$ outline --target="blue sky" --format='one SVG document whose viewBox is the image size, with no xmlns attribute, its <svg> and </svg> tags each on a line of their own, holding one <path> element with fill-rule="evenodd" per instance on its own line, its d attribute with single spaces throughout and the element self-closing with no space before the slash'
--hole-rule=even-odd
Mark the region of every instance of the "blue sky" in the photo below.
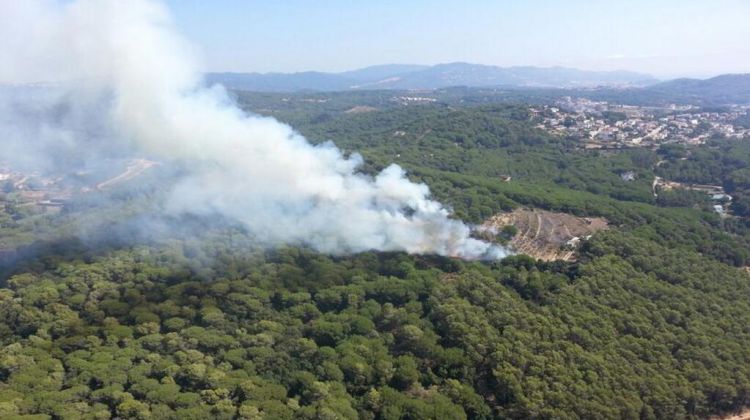
<svg viewBox="0 0 750 420">
<path fill-rule="evenodd" d="M 342 0 L 166 0 L 177 26 L 188 39 L 199 47 L 206 71 L 342 71 L 375 64 L 392 63 L 433 64 L 443 62 L 464 61 L 505 66 L 517 65 L 566 66 L 602 70 L 626 69 L 647 72 L 660 77 L 705 76 L 729 72 L 750 72 L 750 0 L 635 0 L 614 2 L 599 0 L 456 0 L 380 0 L 376 1 Z"/>
</svg>

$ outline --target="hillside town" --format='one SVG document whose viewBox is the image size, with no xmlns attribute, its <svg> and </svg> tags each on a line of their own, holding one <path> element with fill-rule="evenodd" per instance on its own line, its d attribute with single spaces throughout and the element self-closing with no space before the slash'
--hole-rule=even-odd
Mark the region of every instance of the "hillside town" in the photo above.
<svg viewBox="0 0 750 420">
<path fill-rule="evenodd" d="M 35 172 L 27 173 L 11 169 L 7 164 L 0 164 L 0 202 L 5 204 L 12 203 L 13 207 L 22 208 L 27 207 L 35 212 L 58 213 L 70 199 L 73 191 L 69 188 L 62 185 L 62 178 L 45 177 Z"/>
<path fill-rule="evenodd" d="M 119 161 L 107 161 L 104 166 L 110 171 L 99 169 L 83 169 L 76 172 L 53 175 L 45 174 L 35 171 L 22 171 L 5 162 L 0 162 L 0 205 L 9 204 L 14 208 L 24 208 L 34 213 L 59 213 L 75 195 L 89 193 L 95 191 L 105 191 L 136 178 L 159 163 L 144 159 L 127 159 Z"/>
<path fill-rule="evenodd" d="M 529 108 L 533 119 L 538 122 L 537 127 L 566 137 L 580 139 L 584 148 L 591 149 L 603 149 L 637 147 L 645 147 L 654 148 L 661 144 L 672 143 L 697 145 L 702 144 L 709 138 L 719 136 L 732 139 L 741 139 L 750 138 L 750 130 L 736 123 L 739 118 L 747 118 L 750 110 L 749 106 L 734 106 L 718 111 L 703 110 L 689 105 L 673 105 L 666 107 L 644 107 L 625 105 L 618 105 L 581 98 L 567 97 L 555 104 Z"/>
</svg>

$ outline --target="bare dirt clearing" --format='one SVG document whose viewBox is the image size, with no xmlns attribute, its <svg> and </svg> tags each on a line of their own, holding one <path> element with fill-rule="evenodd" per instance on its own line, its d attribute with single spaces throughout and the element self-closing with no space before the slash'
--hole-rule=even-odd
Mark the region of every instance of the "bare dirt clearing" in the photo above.
<svg viewBox="0 0 750 420">
<path fill-rule="evenodd" d="M 343 112 L 346 114 L 352 114 L 363 113 L 374 112 L 378 109 L 370 106 L 365 106 L 359 105 L 361 106 L 355 106 Z"/>
<path fill-rule="evenodd" d="M 512 212 L 497 214 L 486 221 L 482 226 L 499 232 L 506 226 L 514 226 L 518 231 L 508 244 L 518 252 L 546 261 L 559 260 L 572 261 L 576 259 L 576 249 L 579 242 L 596 232 L 608 228 L 608 222 L 602 218 L 582 218 L 567 214 L 535 209 L 517 209 Z"/>
<path fill-rule="evenodd" d="M 136 159 L 128 164 L 126 171 L 110 179 L 96 185 L 96 189 L 102 190 L 107 189 L 135 178 L 142 174 L 143 172 L 157 164 L 156 162 L 151 161 L 144 159 Z"/>
<path fill-rule="evenodd" d="M 712 420 L 750 420 L 750 408 L 739 413 L 730 416 L 724 417 L 711 417 Z"/>
</svg>

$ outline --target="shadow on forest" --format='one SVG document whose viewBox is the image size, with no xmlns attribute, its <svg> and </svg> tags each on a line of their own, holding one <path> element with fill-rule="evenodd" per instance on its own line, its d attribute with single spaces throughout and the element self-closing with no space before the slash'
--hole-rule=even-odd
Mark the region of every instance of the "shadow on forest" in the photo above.
<svg viewBox="0 0 750 420">
<path fill-rule="evenodd" d="M 215 229 L 235 229 L 237 225 L 232 225 L 225 220 L 216 218 L 185 216 L 179 217 L 159 217 L 152 214 L 140 214 L 115 223 L 103 221 L 73 234 L 61 234 L 38 240 L 12 249 L 0 250 L 0 287 L 5 287 L 8 278 L 17 273 L 26 271 L 41 272 L 52 269 L 61 263 L 77 261 L 90 262 L 97 257 L 105 255 L 115 250 L 130 247 L 134 245 L 153 245 L 174 239 L 183 240 L 190 238 L 198 238 Z"/>
<path fill-rule="evenodd" d="M 84 240 L 76 236 L 56 238 L 52 240 L 40 240 L 13 250 L 0 250 L 0 287 L 5 287 L 8 279 L 17 273 L 30 271 L 35 272 L 41 272 L 55 267 L 63 262 L 81 261 L 90 262 L 94 257 L 106 254 L 117 246 L 116 242 L 102 240 L 94 242 Z"/>
</svg>

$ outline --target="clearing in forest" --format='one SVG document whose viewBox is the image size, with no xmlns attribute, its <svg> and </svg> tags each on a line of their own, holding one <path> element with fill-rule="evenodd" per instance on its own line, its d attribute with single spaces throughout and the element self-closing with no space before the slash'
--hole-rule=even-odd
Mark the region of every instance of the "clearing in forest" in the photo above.
<svg viewBox="0 0 750 420">
<path fill-rule="evenodd" d="M 343 112 L 346 114 L 352 114 L 365 113 L 377 111 L 377 108 L 376 108 L 369 106 L 358 105 L 351 108 Z"/>
<path fill-rule="evenodd" d="M 608 228 L 608 222 L 602 218 L 578 217 L 564 213 L 559 213 L 536 209 L 517 209 L 512 212 L 497 214 L 486 221 L 482 227 L 499 232 L 506 226 L 514 226 L 518 232 L 510 239 L 509 244 L 515 251 L 546 261 L 559 260 L 572 261 L 576 259 L 576 250 L 580 241 L 585 239 L 594 233 Z"/>
<path fill-rule="evenodd" d="M 135 159 L 129 163 L 125 171 L 115 177 L 100 183 L 96 185 L 96 188 L 100 190 L 104 190 L 135 178 L 142 174 L 143 172 L 158 164 L 155 162 L 144 159 Z"/>
</svg>

